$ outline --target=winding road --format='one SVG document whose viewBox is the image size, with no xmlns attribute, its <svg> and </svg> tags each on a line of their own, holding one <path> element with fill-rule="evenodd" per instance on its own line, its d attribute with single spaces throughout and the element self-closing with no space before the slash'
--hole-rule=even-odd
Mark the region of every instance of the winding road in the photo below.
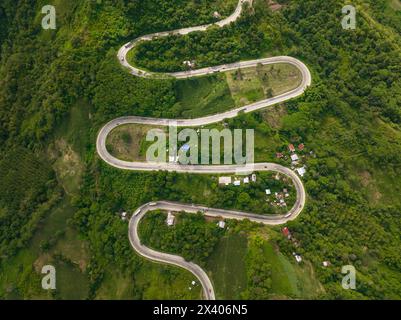
<svg viewBox="0 0 401 320">
<path fill-rule="evenodd" d="M 197 174 L 237 174 L 264 171 L 275 171 L 287 176 L 293 181 L 297 194 L 297 198 L 293 207 L 284 215 L 267 216 L 244 212 L 211 208 L 201 206 L 162 201 L 145 204 L 136 210 L 129 222 L 129 240 L 135 251 L 142 256 L 153 261 L 174 265 L 189 270 L 198 278 L 202 286 L 205 299 L 215 299 L 214 289 L 211 281 L 205 271 L 197 265 L 191 262 L 185 261 L 182 257 L 153 250 L 141 244 L 138 234 L 138 226 L 141 219 L 145 216 L 147 212 L 160 209 L 166 211 L 194 213 L 201 212 L 207 216 L 229 219 L 248 219 L 254 222 L 270 225 L 278 225 L 296 219 L 303 209 L 306 201 L 306 193 L 302 182 L 295 172 L 288 168 L 274 163 L 258 163 L 243 166 L 235 165 L 182 165 L 174 163 L 128 162 L 113 157 L 106 148 L 107 137 L 112 130 L 119 126 L 127 124 L 143 124 L 161 126 L 194 127 L 206 125 L 219 122 L 225 119 L 236 117 L 239 112 L 252 112 L 302 95 L 311 82 L 311 74 L 305 64 L 295 58 L 284 56 L 260 59 L 183 72 L 163 74 L 153 73 L 136 68 L 128 63 L 126 57 L 129 50 L 142 41 L 149 41 L 156 38 L 176 34 L 184 35 L 196 31 L 205 31 L 210 25 L 201 26 L 143 36 L 123 46 L 118 53 L 118 58 L 123 66 L 127 67 L 133 75 L 148 78 L 172 76 L 180 79 L 245 68 L 254 67 L 260 64 L 290 63 L 299 69 L 302 75 L 301 84 L 295 89 L 283 94 L 219 114 L 193 119 L 161 119 L 132 116 L 115 119 L 106 124 L 100 131 L 97 138 L 97 151 L 100 158 L 110 165 L 119 169 L 141 171 L 155 171 L 162 170 L 172 172 L 185 172 Z M 240 0 L 234 14 L 216 23 L 220 27 L 236 21 L 241 15 L 245 1 L 252 5 L 252 0 Z"/>
</svg>

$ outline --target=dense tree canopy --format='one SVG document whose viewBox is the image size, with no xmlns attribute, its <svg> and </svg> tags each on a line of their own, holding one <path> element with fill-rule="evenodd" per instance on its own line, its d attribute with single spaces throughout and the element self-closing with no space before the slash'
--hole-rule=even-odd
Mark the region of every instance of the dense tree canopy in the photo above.
<svg viewBox="0 0 401 320">
<path fill-rule="evenodd" d="M 136 56 L 139 64 L 159 70 L 180 70 L 184 59 L 194 59 L 202 66 L 267 55 L 291 55 L 304 61 L 313 73 L 313 85 L 301 98 L 287 103 L 279 125 L 268 126 L 261 112 L 229 121 L 230 128 L 257 127 L 264 138 L 276 137 L 281 141 L 302 141 L 314 152 L 307 162 L 307 174 L 304 180 L 308 194 L 307 207 L 298 220 L 289 224 L 299 242 L 298 252 L 311 262 L 320 281 L 326 289 L 326 298 L 399 298 L 401 294 L 400 264 L 401 160 L 401 113 L 400 12 L 389 8 L 387 0 L 368 1 L 369 6 L 359 6 L 358 27 L 352 31 L 343 30 L 340 25 L 342 0 L 279 1 L 286 5 L 280 10 L 272 13 L 266 1 L 256 1 L 256 9 L 234 25 L 221 29 L 212 28 L 207 33 L 161 39 L 140 46 Z M 117 213 L 124 209 L 132 211 L 145 202 L 162 199 L 203 202 L 231 206 L 235 199 L 242 208 L 252 202 L 252 194 L 223 192 L 221 199 L 215 199 L 210 191 L 218 189 L 214 180 L 208 180 L 211 186 L 209 191 L 195 196 L 186 190 L 204 182 L 203 178 L 164 173 L 134 173 L 112 169 L 97 158 L 95 150 L 96 133 L 105 122 L 122 115 L 174 116 L 173 108 L 177 101 L 174 81 L 141 79 L 129 75 L 118 64 L 115 53 L 122 44 L 142 34 L 213 21 L 207 1 L 167 1 L 160 0 L 130 1 L 113 0 L 93 1 L 60 1 L 57 31 L 43 31 L 40 26 L 40 2 L 32 6 L 32 1 L 3 0 L 0 4 L 0 120 L 0 203 L 1 255 L 12 256 L 28 243 L 39 223 L 61 198 L 67 201 L 61 178 L 54 174 L 55 166 L 47 148 L 58 138 L 56 132 L 69 116 L 71 110 L 83 101 L 88 107 L 88 119 L 80 128 L 88 140 L 79 152 L 79 161 L 83 168 L 83 179 L 70 204 L 75 210 L 73 225 L 89 245 L 88 266 L 85 273 L 91 284 L 90 297 L 95 297 L 105 279 L 106 270 L 111 265 L 134 281 L 144 261 L 133 253 L 127 238 L 127 227 Z M 164 233 L 162 228 L 151 231 L 168 242 L 173 236 L 192 244 L 184 248 L 186 258 L 201 261 L 200 252 L 210 253 L 214 249 L 205 242 L 208 237 L 219 238 L 197 217 L 184 217 L 182 231 Z M 252 270 L 249 297 L 266 298 L 270 287 L 269 263 L 261 258 L 260 265 Z M 345 264 L 353 264 L 359 272 L 357 291 L 349 292 L 341 289 L 341 266 Z M 28 276 L 33 264 L 29 262 L 16 286 L 22 297 L 34 280 Z M 236 1 L 214 1 L 223 16 L 229 14 Z M 294 249 L 293 244 L 283 241 L 279 246 L 289 257 Z M 145 286 L 138 285 L 132 296 L 140 299 Z M 177 252 L 181 249 L 160 241 L 160 247 Z M 8 297 L 8 286 L 1 286 L 0 297 Z M 2 259 L 1 271 L 5 270 L 10 260 Z M 331 261 L 332 268 L 320 267 L 325 260 Z"/>
</svg>

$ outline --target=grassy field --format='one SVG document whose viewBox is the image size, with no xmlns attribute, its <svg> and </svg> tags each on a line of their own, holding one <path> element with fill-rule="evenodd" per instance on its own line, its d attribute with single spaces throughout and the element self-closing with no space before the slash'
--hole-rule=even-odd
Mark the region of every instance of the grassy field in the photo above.
<svg viewBox="0 0 401 320">
<path fill-rule="evenodd" d="M 64 300 L 84 300 L 88 298 L 89 283 L 86 275 L 81 272 L 78 267 L 69 263 L 57 262 L 55 266 L 57 274 L 56 284 L 60 293 L 59 297 Z"/>
<path fill-rule="evenodd" d="M 85 155 L 87 147 L 93 142 L 90 139 L 89 132 L 87 129 L 91 124 L 91 111 L 88 103 L 84 101 L 78 101 L 71 109 L 65 120 L 59 125 L 54 135 L 57 140 L 65 140 L 70 146 L 78 155 L 82 157 Z"/>
<path fill-rule="evenodd" d="M 269 291 L 269 299 L 289 299 L 298 298 L 311 299 L 321 294 L 324 290 L 315 275 L 312 265 L 306 260 L 301 264 L 297 264 L 292 256 L 288 257 L 281 252 L 273 237 L 282 236 L 268 227 L 258 228 L 242 226 L 237 225 L 233 231 L 229 231 L 226 236 L 222 239 L 208 260 L 207 269 L 214 284 L 217 297 L 223 299 L 238 299 L 247 297 L 248 283 L 251 279 L 249 278 L 248 271 L 256 264 L 269 263 L 271 272 L 271 288 Z M 239 233 L 238 234 L 238 230 L 243 230 Z"/>
<path fill-rule="evenodd" d="M 264 246 L 264 255 L 266 259 L 272 268 L 272 298 L 289 297 L 296 297 L 301 296 L 297 286 L 297 278 L 295 272 L 294 267 L 286 257 L 271 243 L 267 242 Z"/>
<path fill-rule="evenodd" d="M 256 102 L 269 97 L 276 96 L 296 88 L 301 83 L 301 75 L 298 69 L 291 65 L 287 64 L 274 64 L 276 65 L 259 66 L 216 75 L 177 81 L 176 84 L 176 97 L 178 102 L 173 108 L 173 113 L 176 117 L 189 118 L 193 118 L 222 112 L 251 103 Z"/>
<path fill-rule="evenodd" d="M 394 9 L 398 11 L 401 10 L 401 1 L 399 0 L 389 0 L 390 4 L 390 6 Z"/>
<path fill-rule="evenodd" d="M 192 286 L 192 281 L 198 282 L 196 278 L 188 271 L 175 267 L 159 264 L 144 260 L 140 268 L 133 274 L 128 274 L 112 269 L 106 270 L 104 278 L 100 287 L 96 293 L 96 299 L 101 300 L 123 300 L 142 299 L 146 300 L 179 299 L 200 299 L 202 294 L 199 284 Z M 142 287 L 143 290 L 137 289 Z"/>
<path fill-rule="evenodd" d="M 214 76 L 209 76 L 184 80 L 180 80 L 176 82 L 176 96 L 178 101 L 178 104 L 174 106 L 173 111 L 177 116 L 185 118 L 193 118 L 202 116 L 208 114 L 213 114 L 225 111 L 231 109 L 234 105 L 234 101 L 231 96 L 230 90 L 225 79 L 224 75 L 212 75 Z"/>
<path fill-rule="evenodd" d="M 295 67 L 289 64 L 276 64 L 272 65 L 260 65 L 256 67 L 249 68 L 226 73 L 227 81 L 229 87 L 236 107 L 241 106 L 284 93 L 296 88 L 300 84 L 302 79 L 300 71 Z"/>
<path fill-rule="evenodd" d="M 262 100 L 265 95 L 262 87 L 260 81 L 257 76 L 254 68 L 249 68 L 245 69 L 242 69 L 235 72 L 227 72 L 226 75 L 227 82 L 231 92 L 231 94 L 235 102 L 235 106 L 242 106 L 258 100 Z"/>
<path fill-rule="evenodd" d="M 312 265 L 309 261 L 304 261 L 302 266 L 297 266 L 299 265 L 294 266 L 295 273 L 297 278 L 297 283 L 299 292 L 301 297 L 305 299 L 316 299 L 320 295 L 324 294 L 325 290 L 323 286 L 319 281 L 316 276 L 315 271 Z"/>
<path fill-rule="evenodd" d="M 272 298 L 296 298 L 311 299 L 315 298 L 324 291 L 323 287 L 317 279 L 314 273 L 311 263 L 307 261 L 303 261 L 302 264 L 296 264 L 294 257 L 287 257 L 281 253 L 278 247 L 272 243 L 267 243 L 265 246 L 265 250 L 266 256 L 271 263 L 272 267 Z"/>
<path fill-rule="evenodd" d="M 102 283 L 99 289 L 97 290 L 95 299 L 100 300 L 128 300 L 134 298 L 135 287 L 135 283 L 133 277 L 128 274 L 123 274 L 118 271 L 110 269 L 111 270 L 105 270 L 105 272 Z"/>
<path fill-rule="evenodd" d="M 217 299 L 240 299 L 240 293 L 246 289 L 247 283 L 245 259 L 247 248 L 247 239 L 245 236 L 238 234 L 232 234 L 221 239 L 213 253 L 208 260 L 207 267 L 208 272 L 213 282 Z"/>
<path fill-rule="evenodd" d="M 202 295 L 201 291 L 201 287 L 198 280 L 189 272 L 179 268 L 156 264 L 152 262 L 146 262 L 140 270 L 135 275 L 135 281 L 140 286 L 146 288 L 142 293 L 142 299 L 147 300 L 163 300 L 176 299 L 183 300 L 190 299 L 192 300 L 197 299 L 201 299 Z M 192 285 L 192 281 L 196 282 L 195 286 Z"/>
<path fill-rule="evenodd" d="M 148 147 L 151 143 L 146 141 L 146 135 L 149 130 L 154 129 L 165 130 L 162 128 L 158 128 L 153 126 L 133 124 L 131 125 L 126 125 L 120 126 L 113 130 L 109 135 L 106 142 L 107 148 L 110 153 L 114 156 L 122 160 L 131 161 L 142 161 L 146 160 L 146 151 Z"/>
</svg>

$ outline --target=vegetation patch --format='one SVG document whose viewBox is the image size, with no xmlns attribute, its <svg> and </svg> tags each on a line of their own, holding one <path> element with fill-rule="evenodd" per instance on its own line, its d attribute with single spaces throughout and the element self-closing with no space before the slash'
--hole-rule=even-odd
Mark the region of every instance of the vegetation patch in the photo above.
<svg viewBox="0 0 401 320">
<path fill-rule="evenodd" d="M 160 131 L 165 132 L 164 128 L 162 129 L 157 127 L 145 125 L 136 124 L 123 125 L 116 128 L 108 135 L 106 143 L 107 149 L 110 153 L 110 154 L 119 159 L 129 161 L 146 161 L 146 153 L 148 148 L 153 142 L 146 142 L 146 137 L 148 132 L 153 129 L 162 130 Z"/>
<path fill-rule="evenodd" d="M 240 293 L 244 291 L 247 287 L 246 266 L 245 261 L 247 249 L 247 239 L 244 235 L 238 234 L 230 234 L 220 239 L 216 247 L 211 255 L 208 259 L 206 267 L 213 282 L 213 283 L 217 299 L 240 299 Z"/>
<path fill-rule="evenodd" d="M 29 150 L 20 147 L 8 152 L 0 161 L 0 253 L 1 255 L 6 257 L 10 254 L 14 254 L 16 249 L 24 245 L 30 238 L 37 225 L 38 221 L 46 211 L 51 202 L 52 196 L 57 198 L 56 194 L 52 195 L 54 190 L 55 184 L 54 173 L 49 165 L 48 165 L 39 157 Z"/>
<path fill-rule="evenodd" d="M 239 69 L 234 72 L 227 72 L 227 81 L 236 106 L 243 106 L 264 99 L 273 97 L 292 90 L 299 86 L 302 80 L 301 72 L 295 66 L 288 64 L 261 65 L 261 64 L 256 67 L 243 69 Z"/>
<path fill-rule="evenodd" d="M 146 262 L 140 270 L 135 275 L 136 284 L 139 288 L 140 298 L 146 300 L 189 300 L 198 300 L 203 298 L 202 289 L 198 279 L 191 273 L 186 270 L 174 267 L 156 264 L 152 262 Z"/>
<path fill-rule="evenodd" d="M 401 9 L 401 1 L 399 0 L 389 0 L 390 3 L 392 8 L 398 11 L 400 11 Z"/>
<path fill-rule="evenodd" d="M 215 75 L 176 81 L 175 87 L 177 103 L 172 110 L 177 117 L 188 118 L 194 118 L 212 114 L 220 113 L 232 109 L 235 104 L 226 81 L 223 75 Z"/>
<path fill-rule="evenodd" d="M 221 230 L 217 227 L 215 223 L 206 223 L 202 215 L 182 213 L 177 215 L 177 224 L 173 227 L 169 227 L 166 222 L 167 217 L 166 214 L 158 211 L 152 213 L 148 213 L 141 222 L 139 229 L 139 233 L 142 243 L 150 247 L 164 252 L 177 253 L 181 255 L 188 261 L 193 261 L 201 265 L 205 265 L 205 260 L 211 253 L 222 234 Z"/>
<path fill-rule="evenodd" d="M 178 279 L 163 271 L 163 266 L 148 262 L 134 254 L 127 238 L 127 226 L 118 213 L 122 210 L 132 212 L 143 203 L 163 199 L 208 205 L 220 204 L 214 193 L 218 188 L 218 178 L 160 172 L 126 172 L 109 167 L 96 156 L 95 138 L 102 125 L 115 118 L 127 115 L 175 118 L 172 107 L 177 103 L 175 81 L 137 78 L 124 71 L 116 58 L 116 49 L 139 35 L 212 21 L 209 1 L 202 2 L 205 12 L 187 10 L 193 2 L 154 0 L 132 1 L 76 1 L 58 0 L 57 32 L 43 31 L 40 24 L 42 2 L 0 1 L 0 93 L 1 243 L 0 298 L 58 298 L 40 289 L 41 276 L 37 271 L 42 263 L 72 263 L 74 271 L 87 275 L 88 285 L 74 284 L 87 298 L 120 296 L 134 298 L 199 298 L 187 289 L 193 278 L 183 270 Z M 247 267 L 247 294 L 260 298 L 294 297 L 294 269 L 300 296 L 333 299 L 399 299 L 401 295 L 400 262 L 401 207 L 400 196 L 401 155 L 400 70 L 399 56 L 401 23 L 399 11 L 390 6 L 390 0 L 365 0 L 355 2 L 359 16 L 356 32 L 345 32 L 338 21 L 344 1 L 289 1 L 284 9 L 271 13 L 268 1 L 254 1 L 254 10 L 231 26 L 185 37 L 170 37 L 150 42 L 139 59 L 144 66 L 156 70 L 185 70 L 184 60 L 194 60 L 198 67 L 276 55 L 290 55 L 307 63 L 313 73 L 313 84 L 303 96 L 285 103 L 286 112 L 276 126 L 267 125 L 262 112 L 241 116 L 226 122 L 230 128 L 256 128 L 256 161 L 269 160 L 290 166 L 289 160 L 275 158 L 275 153 L 285 151 L 289 143 L 305 143 L 307 174 L 303 179 L 308 193 L 307 206 L 298 219 L 287 224 L 298 244 L 274 236 L 269 228 L 258 234 L 264 240 L 257 245 Z M 49 145 L 62 140 L 81 158 L 83 168 L 79 191 L 70 199 L 59 201 L 65 182 L 50 172 L 53 159 L 46 152 Z M 357 290 L 342 290 L 340 267 L 349 264 L 356 266 L 358 278 Z M 284 286 L 273 285 L 273 274 L 268 274 L 275 264 L 283 270 Z M 72 121 L 58 136 L 57 132 L 67 118 L 74 118 L 82 112 L 87 117 L 76 117 L 83 122 Z M 86 255 L 79 242 L 71 243 L 75 250 L 64 244 L 74 237 L 88 244 Z M 265 255 L 279 259 L 279 252 L 292 265 L 269 261 Z M 248 235 L 254 231 L 245 220 L 238 230 Z M 296 263 L 292 255 L 295 251 L 302 256 L 306 265 Z M 75 235 L 65 229 L 70 216 Z M 368 194 L 376 189 L 381 195 L 380 200 Z M 308 277 L 318 278 L 308 290 Z M 80 279 L 72 272 L 66 279 Z M 134 289 L 122 282 L 132 280 Z M 234 222 L 229 222 L 230 230 L 236 229 Z M 321 264 L 325 261 L 331 262 L 327 268 Z M 306 268 L 304 272 L 298 272 L 297 267 Z M 265 241 L 272 249 L 265 249 Z"/>
</svg>

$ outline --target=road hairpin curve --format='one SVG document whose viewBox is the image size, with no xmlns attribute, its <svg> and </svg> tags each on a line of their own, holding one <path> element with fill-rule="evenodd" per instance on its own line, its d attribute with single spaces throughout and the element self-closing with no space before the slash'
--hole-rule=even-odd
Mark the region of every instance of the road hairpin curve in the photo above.
<svg viewBox="0 0 401 320">
<path fill-rule="evenodd" d="M 196 31 L 206 31 L 210 24 L 196 27 L 187 28 L 166 32 L 157 33 L 140 37 L 123 46 L 118 52 L 118 58 L 121 64 L 130 70 L 131 74 L 139 77 L 152 78 L 173 77 L 179 79 L 183 79 L 239 69 L 271 64 L 284 63 L 290 64 L 299 69 L 302 75 L 302 81 L 298 87 L 286 93 L 222 113 L 195 119 L 161 119 L 132 116 L 115 119 L 106 124 L 100 131 L 97 138 L 97 153 L 107 164 L 120 169 L 138 171 L 157 171 L 162 170 L 172 172 L 202 174 L 225 174 L 246 172 L 249 168 L 245 166 L 233 165 L 183 165 L 172 163 L 127 162 L 114 157 L 107 151 L 106 140 L 109 133 L 118 126 L 129 124 L 142 124 L 162 126 L 168 126 L 173 123 L 179 127 L 193 127 L 206 125 L 223 121 L 225 119 L 237 117 L 240 112 L 248 113 L 295 98 L 303 94 L 306 89 L 311 83 L 311 75 L 307 66 L 297 59 L 286 56 L 281 56 L 240 62 L 195 70 L 163 74 L 150 72 L 140 69 L 129 64 L 126 57 L 128 52 L 142 41 L 150 41 L 156 38 L 165 37 L 173 34 L 184 35 Z M 268 225 L 280 225 L 297 218 L 305 206 L 306 194 L 302 181 L 293 170 L 275 163 L 256 163 L 251 165 L 254 172 L 265 171 L 273 171 L 283 174 L 291 179 L 294 184 L 297 194 L 297 198 L 293 207 L 284 215 L 264 216 L 256 214 L 231 210 L 217 209 L 193 205 L 163 201 L 144 204 L 136 210 L 129 222 L 129 239 L 132 246 L 138 254 L 153 261 L 177 266 L 186 269 L 195 275 L 202 285 L 204 298 L 214 300 L 215 296 L 213 285 L 205 271 L 195 263 L 186 261 L 182 257 L 153 250 L 141 244 L 138 234 L 138 226 L 141 219 L 145 216 L 147 212 L 159 209 L 169 211 L 193 213 L 201 212 L 207 216 L 241 220 L 246 218 L 251 221 Z M 213 24 L 222 27 L 236 21 L 240 17 L 243 10 L 243 4 L 246 2 L 252 5 L 252 0 L 240 0 L 234 13 L 225 19 Z"/>
</svg>

